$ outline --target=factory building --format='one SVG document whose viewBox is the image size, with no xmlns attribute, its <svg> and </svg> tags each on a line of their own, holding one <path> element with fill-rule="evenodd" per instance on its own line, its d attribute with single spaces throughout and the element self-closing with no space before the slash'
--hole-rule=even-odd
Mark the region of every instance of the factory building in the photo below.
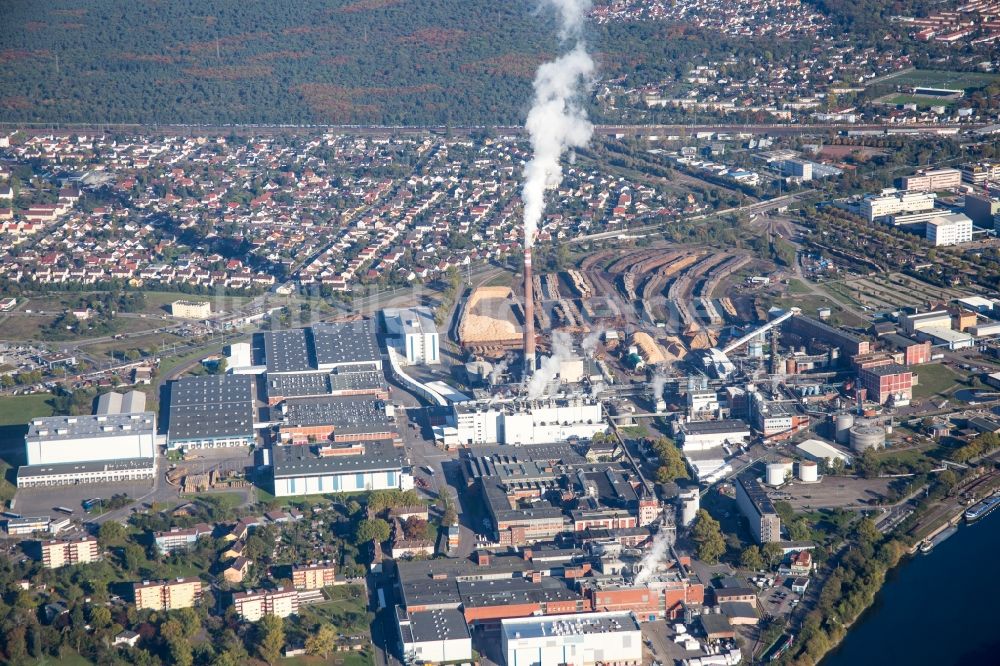
<svg viewBox="0 0 1000 666">
<path fill-rule="evenodd" d="M 806 340 L 813 339 L 824 343 L 830 346 L 839 348 L 841 355 L 852 356 L 859 354 L 865 354 L 871 351 L 871 343 L 855 334 L 839 329 L 807 316 L 797 315 L 790 318 L 785 322 L 785 326 L 788 331 Z"/>
<path fill-rule="evenodd" d="M 737 504 L 741 512 L 748 520 L 751 532 L 755 540 L 761 544 L 781 541 L 781 521 L 765 491 L 754 477 L 748 474 L 744 474 L 736 478 L 735 488 Z"/>
<path fill-rule="evenodd" d="M 364 319 L 351 322 L 317 324 L 309 328 L 269 331 L 261 334 L 267 371 L 268 375 L 309 372 L 331 372 L 336 369 L 381 370 L 382 360 L 375 333 L 375 326 L 372 320 Z"/>
<path fill-rule="evenodd" d="M 913 373 L 904 367 L 896 364 L 886 365 L 861 369 L 858 374 L 859 386 L 866 390 L 867 398 L 881 404 L 885 404 L 891 401 L 895 406 L 905 406 L 912 400 Z"/>
<path fill-rule="evenodd" d="M 746 422 L 736 419 L 728 419 L 713 421 L 694 421 L 678 424 L 678 438 L 685 453 L 705 451 L 726 445 L 738 445 L 750 439 L 751 433 L 750 427 Z"/>
<path fill-rule="evenodd" d="M 400 357 L 405 359 L 408 365 L 424 365 L 440 363 L 440 341 L 433 314 L 428 308 L 417 307 L 405 309 L 387 309 L 382 311 L 389 344 L 396 349 Z"/>
<path fill-rule="evenodd" d="M 388 439 L 345 443 L 329 443 L 308 445 L 274 446 L 271 450 L 271 468 L 274 484 L 274 495 L 279 497 L 340 492 L 360 492 L 390 489 L 406 490 L 413 487 L 413 479 L 404 450 Z"/>
<path fill-rule="evenodd" d="M 332 373 L 296 373 L 267 375 L 264 381 L 269 406 L 277 405 L 287 399 L 356 396 L 365 396 L 382 400 L 387 400 L 389 396 L 389 388 L 381 371 L 375 370 L 350 371 L 341 369 Z"/>
<path fill-rule="evenodd" d="M 501 622 L 501 643 L 507 666 L 545 666 L 549 664 L 573 664 L 579 666 L 637 666 L 643 663 L 643 644 L 640 626 L 632 614 L 625 612 L 602 612 L 525 618 L 506 619 Z"/>
<path fill-rule="evenodd" d="M 472 661 L 472 639 L 463 613 L 456 609 L 438 609 L 411 613 L 398 605 L 395 609 L 399 638 L 405 663 L 443 663 Z"/>
<path fill-rule="evenodd" d="M 195 578 L 178 578 L 173 580 L 153 581 L 145 581 L 133 584 L 133 597 L 137 610 L 147 610 L 166 611 L 192 607 L 200 600 L 202 593 L 202 582 Z"/>
<path fill-rule="evenodd" d="M 588 439 L 595 434 L 606 430 L 601 403 L 596 400 L 577 398 L 483 403 L 479 402 L 456 403 L 452 407 L 458 442 L 464 445 L 501 443 L 506 444 L 530 444 L 562 442 L 574 437 Z"/>
<path fill-rule="evenodd" d="M 972 241 L 972 220 L 964 214 L 960 213 L 941 215 L 926 221 L 926 238 L 933 246 L 949 246 Z"/>
<path fill-rule="evenodd" d="M 299 594 L 296 590 L 282 586 L 271 590 L 237 592 L 232 595 L 232 604 L 237 615 L 248 622 L 256 622 L 266 615 L 272 615 L 284 618 L 298 613 L 299 607 Z"/>
<path fill-rule="evenodd" d="M 931 358 L 931 345 L 930 341 L 919 342 L 894 333 L 885 335 L 880 338 L 885 344 L 902 351 L 902 363 L 907 366 L 923 364 L 930 362 Z"/>
<path fill-rule="evenodd" d="M 937 196 L 933 193 L 915 192 L 898 192 L 893 189 L 888 189 L 877 195 L 866 196 L 860 203 L 860 212 L 869 222 L 889 216 L 901 213 L 910 213 L 933 210 Z"/>
<path fill-rule="evenodd" d="M 82 483 L 115 482 L 153 478 L 155 474 L 156 434 L 155 415 L 150 412 L 47 417 L 33 419 L 25 436 L 26 464 L 18 469 L 18 487 L 25 487 Z"/>
<path fill-rule="evenodd" d="M 99 396 L 95 415 L 128 414 L 145 412 L 146 398 L 146 394 L 140 391 L 132 390 L 124 394 L 113 392 L 104 393 Z"/>
<path fill-rule="evenodd" d="M 254 441 L 256 383 L 253 375 L 224 375 L 219 376 L 185 377 L 171 383 L 170 390 L 167 445 L 170 450 L 240 446 L 250 446 Z"/>
<path fill-rule="evenodd" d="M 278 425 L 280 440 L 285 443 L 304 444 L 328 440 L 336 442 L 349 442 L 390 439 L 398 439 L 391 406 L 383 401 L 352 397 L 331 397 L 327 398 L 304 398 L 284 401 L 278 408 L 272 410 L 272 421 Z"/>
<path fill-rule="evenodd" d="M 815 439 L 809 439 L 796 446 L 797 451 L 806 458 L 812 462 L 831 464 L 835 460 L 841 460 L 846 465 L 850 465 L 852 461 L 851 456 L 839 449 L 825 442 Z"/>
</svg>

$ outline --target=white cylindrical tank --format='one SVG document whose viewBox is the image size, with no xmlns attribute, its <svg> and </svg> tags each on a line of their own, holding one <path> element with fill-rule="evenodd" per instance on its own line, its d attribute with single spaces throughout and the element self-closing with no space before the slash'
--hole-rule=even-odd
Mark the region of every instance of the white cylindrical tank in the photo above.
<svg viewBox="0 0 1000 666">
<path fill-rule="evenodd" d="M 700 495 L 697 489 L 686 491 L 680 494 L 679 498 L 681 505 L 681 520 L 682 526 L 690 526 L 694 521 L 700 508 Z"/>
<path fill-rule="evenodd" d="M 852 449 L 858 452 L 862 452 L 870 448 L 880 449 L 885 446 L 886 433 L 884 427 L 876 425 L 864 424 L 854 425 L 850 430 L 850 445 Z"/>
<path fill-rule="evenodd" d="M 799 463 L 799 480 L 805 483 L 812 483 L 818 481 L 818 466 L 816 462 L 810 461 L 803 461 Z"/>
<path fill-rule="evenodd" d="M 792 463 L 788 462 L 777 462 L 767 464 L 766 469 L 766 484 L 770 486 L 779 486 L 785 483 L 792 471 L 793 467 Z"/>
<path fill-rule="evenodd" d="M 850 428 L 854 426 L 855 418 L 853 414 L 849 413 L 845 413 L 836 415 L 834 422 L 835 428 L 835 439 L 836 443 L 845 445 L 849 443 L 850 439 Z"/>
</svg>

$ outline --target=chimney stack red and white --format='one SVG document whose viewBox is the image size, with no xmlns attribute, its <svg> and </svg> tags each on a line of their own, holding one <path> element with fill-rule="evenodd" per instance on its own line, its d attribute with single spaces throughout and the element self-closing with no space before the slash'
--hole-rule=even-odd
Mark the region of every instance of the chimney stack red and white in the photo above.
<svg viewBox="0 0 1000 666">
<path fill-rule="evenodd" d="M 524 336 L 524 375 L 530 375 L 535 369 L 535 360 L 536 356 L 535 345 L 534 314 L 532 272 L 531 246 L 525 248 L 524 257 L 524 313 L 525 317 Z"/>
</svg>

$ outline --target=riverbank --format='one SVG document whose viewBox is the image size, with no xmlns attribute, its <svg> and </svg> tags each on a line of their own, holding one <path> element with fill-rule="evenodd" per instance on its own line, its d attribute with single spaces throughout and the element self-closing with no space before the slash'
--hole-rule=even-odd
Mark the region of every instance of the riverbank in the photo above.
<svg viewBox="0 0 1000 666">
<path fill-rule="evenodd" d="M 1000 577 L 993 575 L 996 553 L 1000 547 L 1000 523 L 994 515 L 972 525 L 962 525 L 954 536 L 939 544 L 928 554 L 914 556 L 892 570 L 871 606 L 862 613 L 849 629 L 843 640 L 822 659 L 821 666 L 863 666 L 867 664 L 898 663 L 911 665 L 962 666 L 995 663 L 1000 644 L 990 603 L 1000 591 Z"/>
</svg>

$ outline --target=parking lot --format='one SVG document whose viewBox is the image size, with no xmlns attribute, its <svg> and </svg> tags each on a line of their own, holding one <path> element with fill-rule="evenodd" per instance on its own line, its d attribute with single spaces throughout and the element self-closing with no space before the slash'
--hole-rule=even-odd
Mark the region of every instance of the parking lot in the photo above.
<svg viewBox="0 0 1000 666">
<path fill-rule="evenodd" d="M 871 506 L 873 500 L 880 503 L 887 494 L 891 478 L 866 479 L 828 476 L 823 478 L 820 483 L 808 484 L 793 482 L 773 491 L 768 491 L 768 496 L 774 501 L 788 501 L 795 510 L 804 510 L 824 508 L 846 508 Z"/>
<path fill-rule="evenodd" d="M 18 489 L 12 504 L 12 511 L 24 516 L 50 516 L 55 517 L 62 514 L 54 511 L 54 507 L 63 507 L 73 510 L 72 518 L 85 519 L 87 515 L 80 504 L 84 500 L 94 498 L 108 499 L 115 494 L 126 494 L 133 499 L 145 496 L 153 490 L 153 480 L 141 482 L 94 484 L 82 484 Z"/>
</svg>

